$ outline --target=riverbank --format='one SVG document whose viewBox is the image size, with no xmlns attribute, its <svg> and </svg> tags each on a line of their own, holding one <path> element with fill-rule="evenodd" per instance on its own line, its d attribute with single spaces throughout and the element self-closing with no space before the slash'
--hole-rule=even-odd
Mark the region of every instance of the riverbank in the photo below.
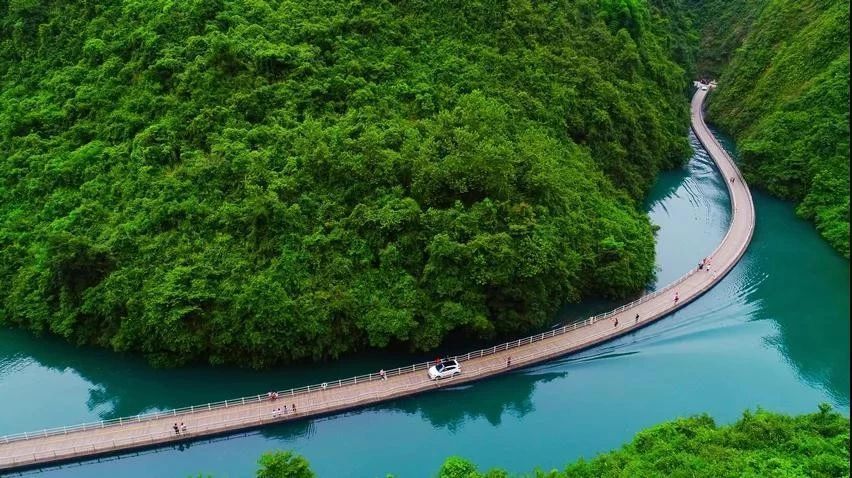
<svg viewBox="0 0 852 478">
<path fill-rule="evenodd" d="M 848 418 L 834 411 L 826 404 L 820 404 L 818 413 L 790 416 L 762 410 L 744 412 L 741 418 L 731 425 L 717 426 L 713 418 L 705 414 L 655 425 L 638 433 L 634 439 L 619 449 L 570 463 L 561 470 L 536 468 L 535 476 L 542 476 L 543 471 L 548 478 L 620 478 L 626 476 L 690 476 L 694 478 L 738 478 L 744 476 L 806 476 L 814 478 L 833 478 L 849 475 Z M 312 478 L 316 476 L 305 458 L 288 451 L 277 451 L 264 454 L 259 461 L 258 478 Z M 448 458 L 438 470 L 437 478 L 508 478 L 508 471 L 498 467 L 483 472 L 469 460 L 455 456 Z"/>
</svg>

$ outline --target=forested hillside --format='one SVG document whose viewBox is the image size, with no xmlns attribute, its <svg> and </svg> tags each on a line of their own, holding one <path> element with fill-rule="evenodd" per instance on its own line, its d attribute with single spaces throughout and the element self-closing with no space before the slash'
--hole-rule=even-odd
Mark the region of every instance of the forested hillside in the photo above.
<svg viewBox="0 0 852 478">
<path fill-rule="evenodd" d="M 141 352 L 158 365 L 204 360 L 261 366 L 304 358 L 321 359 L 368 347 L 435 348 L 451 331 L 486 338 L 529 330 L 546 322 L 559 304 L 586 295 L 622 296 L 637 291 L 654 276 L 652 228 L 637 203 L 661 169 L 679 164 L 688 152 L 686 85 L 694 38 L 678 0 L 480 1 L 281 0 L 128 0 L 78 1 L 0 0 L 0 321 L 122 351 Z"/>
<path fill-rule="evenodd" d="M 778 196 L 797 201 L 799 214 L 814 221 L 818 230 L 839 251 L 849 258 L 849 2 L 839 0 L 805 0 L 801 1 L 765 0 L 732 1 L 724 0 L 693 0 L 694 13 L 700 24 L 702 43 L 698 63 L 704 72 L 711 74 L 721 71 L 718 89 L 709 98 L 708 119 L 736 137 L 744 171 L 750 181 Z"/>
</svg>

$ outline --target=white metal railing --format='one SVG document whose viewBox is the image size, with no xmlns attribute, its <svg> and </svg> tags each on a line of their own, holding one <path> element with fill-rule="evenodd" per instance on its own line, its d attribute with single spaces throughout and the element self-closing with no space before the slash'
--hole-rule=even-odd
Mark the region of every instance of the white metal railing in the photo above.
<svg viewBox="0 0 852 478">
<path fill-rule="evenodd" d="M 747 196 L 747 218 L 750 222 L 748 229 L 748 234 L 745 240 L 741 242 L 734 256 L 736 262 L 744 253 L 750 242 L 753 235 L 755 218 L 753 202 L 744 178 L 741 172 L 734 161 L 709 128 L 704 119 L 704 112 L 703 101 L 708 96 L 705 94 L 700 105 L 696 109 L 699 120 L 699 126 L 716 148 L 720 151 L 736 178 L 745 188 Z M 716 164 L 718 169 L 723 173 L 723 179 L 726 185 L 731 203 L 732 216 L 731 223 L 725 235 L 713 253 L 714 257 L 718 251 L 720 251 L 727 242 L 733 227 L 734 222 L 739 211 L 739 206 L 737 202 L 737 198 L 732 185 L 725 176 L 721 166 L 716 159 L 710 152 L 710 148 L 696 128 L 695 121 L 692 126 L 698 140 L 709 154 Z"/>
<path fill-rule="evenodd" d="M 412 390 L 411 383 L 397 386 L 315 403 L 302 404 L 298 412 L 272 416 L 269 412 L 225 419 L 199 424 L 194 424 L 191 431 L 178 435 L 169 427 L 160 431 L 120 438 L 110 438 L 95 442 L 36 452 L 30 452 L 4 457 L 0 461 L 0 467 L 9 467 L 22 466 L 45 460 L 55 460 L 97 453 L 108 453 L 115 450 L 152 444 L 178 441 L 228 430 L 232 427 L 244 427 L 285 421 L 351 404 L 359 404 L 366 401 L 375 402 L 392 397 L 398 393 Z M 584 345 L 591 339 L 596 340 L 604 338 L 610 333 L 607 329 L 561 347 L 552 345 L 543 349 L 537 349 L 536 352 L 513 357 L 515 365 L 511 368 L 518 368 L 543 356 L 547 356 Z M 487 376 L 498 370 L 503 370 L 507 367 L 501 362 L 495 363 L 483 363 L 475 369 L 466 371 L 465 378 Z M 444 384 L 451 385 L 455 379 L 448 379 Z M 424 383 L 430 386 L 434 382 L 428 381 Z M 526 339 L 521 339 L 514 342 L 521 342 Z"/>
<path fill-rule="evenodd" d="M 171 416 L 186 415 L 234 406 L 261 402 L 269 400 L 268 394 L 259 394 L 250 396 L 167 410 L 80 424 L 5 435 L 0 439 L 2 443 L 46 437 L 127 424 L 155 420 Z M 603 320 L 656 297 L 682 282 L 694 273 L 694 268 L 680 278 L 661 289 L 645 295 L 629 303 L 607 312 L 599 314 L 577 322 L 521 339 L 507 342 L 461 355 L 446 357 L 462 362 L 526 345 L 567 333 Z M 380 373 L 371 373 L 353 377 L 279 391 L 277 397 L 284 398 L 312 392 L 343 387 L 382 379 Z M 385 376 L 390 377 L 428 369 L 434 362 L 422 362 L 385 371 Z"/>
<path fill-rule="evenodd" d="M 0 442 L 7 443 L 15 441 L 46 437 L 127 424 L 154 420 L 171 416 L 185 415 L 230 407 L 231 406 L 263 402 L 269 399 L 268 395 L 260 394 L 216 402 L 142 414 L 74 425 L 6 435 L 0 438 Z M 603 320 L 654 298 L 676 286 L 693 274 L 696 270 L 692 269 L 680 278 L 663 288 L 643 296 L 629 303 L 607 312 L 545 332 L 460 355 L 447 357 L 462 362 L 526 345 L 567 333 Z M 370 373 L 349 378 L 289 389 L 277 392 L 280 399 L 322 390 L 332 389 L 382 379 L 380 373 Z M 433 362 L 422 362 L 385 371 L 385 376 L 389 377 L 428 369 Z"/>
<path fill-rule="evenodd" d="M 239 405 L 258 403 L 268 400 L 268 395 L 261 394 L 216 402 L 142 414 L 69 426 L 50 428 L 32 432 L 10 434 L 0 437 L 2 443 L 46 437 L 139 422 L 155 420 L 169 416 L 176 417 Z M 589 326 L 653 299 L 679 285 L 697 271 L 691 267 L 689 271 L 664 287 L 617 308 L 549 331 L 460 355 L 448 357 L 459 361 L 464 361 L 489 355 L 537 342 Z M 382 380 L 380 373 L 370 373 L 349 378 L 289 389 L 277 392 L 279 397 L 284 398 L 318 391 L 343 387 L 367 381 Z M 390 377 L 428 369 L 432 362 L 422 362 L 386 371 L 385 376 Z M 726 180 L 732 207 L 732 217 L 731 224 L 722 240 L 712 253 L 711 257 L 715 256 L 725 247 L 730 235 L 736 209 L 736 200 L 730 185 Z M 744 181 L 734 162 L 728 157 L 729 162 L 739 180 Z M 747 239 L 739 248 L 735 257 L 741 256 L 749 242 Z M 726 157 L 726 151 L 718 143 L 708 128 L 707 132 Z M 706 129 L 703 118 L 703 110 L 698 108 L 702 126 Z M 706 149 L 700 134 L 695 134 Z"/>
</svg>

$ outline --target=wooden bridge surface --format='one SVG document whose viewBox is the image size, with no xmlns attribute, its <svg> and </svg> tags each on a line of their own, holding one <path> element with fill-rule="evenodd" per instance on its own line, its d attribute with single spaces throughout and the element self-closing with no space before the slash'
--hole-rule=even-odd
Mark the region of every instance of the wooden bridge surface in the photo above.
<svg viewBox="0 0 852 478">
<path fill-rule="evenodd" d="M 369 380 L 341 382 L 340 386 L 315 387 L 311 390 L 284 392 L 279 400 L 271 401 L 255 397 L 208 408 L 204 405 L 178 411 L 160 413 L 156 418 L 134 417 L 79 429 L 79 427 L 0 437 L 0 470 L 34 466 L 189 439 L 335 412 L 472 381 L 562 356 L 628 333 L 663 317 L 692 301 L 711 288 L 737 263 L 751 240 L 755 219 L 751 194 L 733 161 L 709 131 L 703 119 L 703 101 L 708 92 L 699 89 L 691 99 L 692 128 L 726 180 L 731 200 L 732 213 L 729 230 L 711 257 L 711 272 L 695 270 L 695 264 L 684 264 L 693 271 L 658 292 L 614 311 L 565 328 L 459 357 L 464 372 L 453 378 L 435 382 L 429 380 L 423 367 L 413 366 L 395 371 L 384 379 L 372 374 Z M 176 435 L 172 424 L 183 422 L 187 427 L 187 434 Z M 273 417 L 273 409 L 293 406 L 297 409 Z M 511 357 L 511 365 L 507 366 L 507 357 Z M 676 292 L 679 300 L 673 300 Z"/>
</svg>

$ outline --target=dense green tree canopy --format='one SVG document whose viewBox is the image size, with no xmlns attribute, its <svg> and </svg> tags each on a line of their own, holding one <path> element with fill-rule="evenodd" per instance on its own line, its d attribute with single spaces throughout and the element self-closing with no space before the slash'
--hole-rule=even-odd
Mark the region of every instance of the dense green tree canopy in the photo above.
<svg viewBox="0 0 852 478">
<path fill-rule="evenodd" d="M 781 197 L 797 201 L 799 214 L 814 221 L 819 232 L 845 256 L 849 258 L 849 66 L 849 2 L 838 0 L 808 0 L 795 2 L 780 0 L 692 0 L 700 24 L 704 46 L 699 57 L 699 66 L 709 74 L 721 72 L 718 90 L 710 96 L 709 119 L 737 137 L 744 172 L 750 181 Z"/>
<path fill-rule="evenodd" d="M 639 290 L 653 276 L 653 239 L 649 220 L 636 206 L 659 170 L 682 162 L 688 149 L 685 69 L 694 54 L 683 43 L 691 34 L 678 0 L 596 0 L 531 2 L 526 0 L 314 0 L 130 0 L 78 1 L 0 0 L 0 321 L 118 350 L 143 352 L 154 363 L 173 364 L 202 359 L 262 366 L 289 360 L 332 357 L 366 347 L 401 346 L 423 350 L 435 347 L 452 331 L 482 338 L 521 332 L 543 324 L 560 303 L 589 294 L 620 296 Z"/>
</svg>

